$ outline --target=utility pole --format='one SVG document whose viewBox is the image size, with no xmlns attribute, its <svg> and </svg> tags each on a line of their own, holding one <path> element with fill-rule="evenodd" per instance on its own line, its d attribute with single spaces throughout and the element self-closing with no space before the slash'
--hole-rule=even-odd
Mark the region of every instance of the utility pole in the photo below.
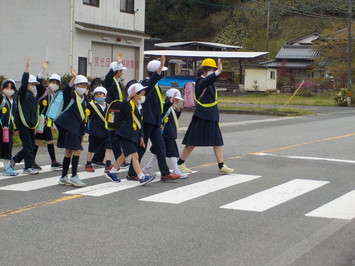
<svg viewBox="0 0 355 266">
<path fill-rule="evenodd" d="M 348 56 L 347 83 L 347 101 L 348 107 L 351 103 L 352 83 L 352 1 L 354 0 L 349 0 L 349 8 L 348 27 L 348 50 L 347 48 Z"/>
<path fill-rule="evenodd" d="M 268 0 L 267 16 L 267 21 L 266 36 L 266 51 L 269 52 L 269 33 L 270 19 L 270 0 Z M 269 53 L 267 55 L 267 59 L 269 59 Z"/>
</svg>

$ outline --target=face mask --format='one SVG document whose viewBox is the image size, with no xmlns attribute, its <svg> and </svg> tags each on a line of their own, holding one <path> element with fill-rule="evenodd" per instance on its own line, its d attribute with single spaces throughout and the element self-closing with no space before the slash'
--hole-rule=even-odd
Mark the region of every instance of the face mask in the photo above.
<svg viewBox="0 0 355 266">
<path fill-rule="evenodd" d="M 216 72 L 214 71 L 208 71 L 207 74 L 208 77 L 210 75 Z"/>
<path fill-rule="evenodd" d="M 7 89 L 3 90 L 3 92 L 5 96 L 10 97 L 14 94 L 14 90 L 10 89 Z"/>
<path fill-rule="evenodd" d="M 33 95 L 37 96 L 35 95 L 37 95 L 37 91 L 36 86 L 30 86 L 29 85 L 28 90 L 33 93 Z"/>
<path fill-rule="evenodd" d="M 76 87 L 75 89 L 80 96 L 84 95 L 84 93 L 85 93 L 87 89 L 86 88 L 82 88 Z"/>
<path fill-rule="evenodd" d="M 105 100 L 105 98 L 95 98 L 96 102 L 100 104 L 104 102 Z"/>
<path fill-rule="evenodd" d="M 59 87 L 57 84 L 51 84 L 53 83 L 49 84 L 48 86 L 50 89 L 51 90 L 55 92 L 56 91 L 60 88 Z"/>
<path fill-rule="evenodd" d="M 143 104 L 145 101 L 145 96 L 141 96 L 141 99 L 137 101 L 139 102 L 137 103 Z"/>
</svg>

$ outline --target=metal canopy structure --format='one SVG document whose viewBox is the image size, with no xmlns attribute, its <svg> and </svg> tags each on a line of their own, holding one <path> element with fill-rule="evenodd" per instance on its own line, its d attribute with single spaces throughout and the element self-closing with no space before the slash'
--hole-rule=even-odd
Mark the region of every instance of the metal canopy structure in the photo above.
<svg viewBox="0 0 355 266">
<path fill-rule="evenodd" d="M 230 50 L 237 50 L 243 47 L 225 44 L 210 42 L 193 41 L 189 41 L 187 42 L 173 42 L 157 43 L 153 46 L 160 48 L 173 49 L 194 50 L 221 50 L 225 51 Z"/>
<path fill-rule="evenodd" d="M 218 58 L 239 59 L 253 59 L 267 54 L 267 52 L 237 52 L 215 51 L 202 51 L 180 50 L 150 50 L 144 52 L 145 57 L 146 56 L 161 56 L 163 55 L 167 57 L 190 58 L 196 59 L 203 58 Z"/>
</svg>

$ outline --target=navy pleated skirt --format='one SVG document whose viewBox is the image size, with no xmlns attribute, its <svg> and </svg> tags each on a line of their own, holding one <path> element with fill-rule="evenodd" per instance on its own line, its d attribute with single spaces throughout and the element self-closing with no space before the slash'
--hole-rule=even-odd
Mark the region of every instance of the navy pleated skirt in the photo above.
<svg viewBox="0 0 355 266">
<path fill-rule="evenodd" d="M 190 123 L 186 133 L 183 139 L 182 144 L 190 146 L 221 146 L 224 144 L 222 134 L 218 122 L 207 120 L 202 119 L 197 117 L 193 117 Z"/>
<path fill-rule="evenodd" d="M 82 136 L 79 136 L 72 133 L 62 128 L 58 129 L 59 133 L 58 137 L 57 146 L 59 148 L 64 148 L 70 150 L 83 150 L 82 143 Z"/>
</svg>

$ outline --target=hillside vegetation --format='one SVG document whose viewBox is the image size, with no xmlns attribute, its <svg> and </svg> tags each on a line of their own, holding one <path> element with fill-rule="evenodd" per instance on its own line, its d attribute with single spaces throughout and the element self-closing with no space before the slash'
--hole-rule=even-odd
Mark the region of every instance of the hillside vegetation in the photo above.
<svg viewBox="0 0 355 266">
<path fill-rule="evenodd" d="M 217 42 L 242 46 L 244 51 L 266 51 L 266 39 L 268 0 L 262 0 L 146 0 L 146 32 L 153 37 L 160 39 L 164 42 L 169 41 L 189 41 L 193 40 Z M 274 57 L 282 45 L 293 39 L 316 30 L 322 33 L 327 30 L 336 30 L 346 27 L 346 20 L 349 0 L 270 0 L 269 33 L 269 45 L 270 57 Z"/>
</svg>

